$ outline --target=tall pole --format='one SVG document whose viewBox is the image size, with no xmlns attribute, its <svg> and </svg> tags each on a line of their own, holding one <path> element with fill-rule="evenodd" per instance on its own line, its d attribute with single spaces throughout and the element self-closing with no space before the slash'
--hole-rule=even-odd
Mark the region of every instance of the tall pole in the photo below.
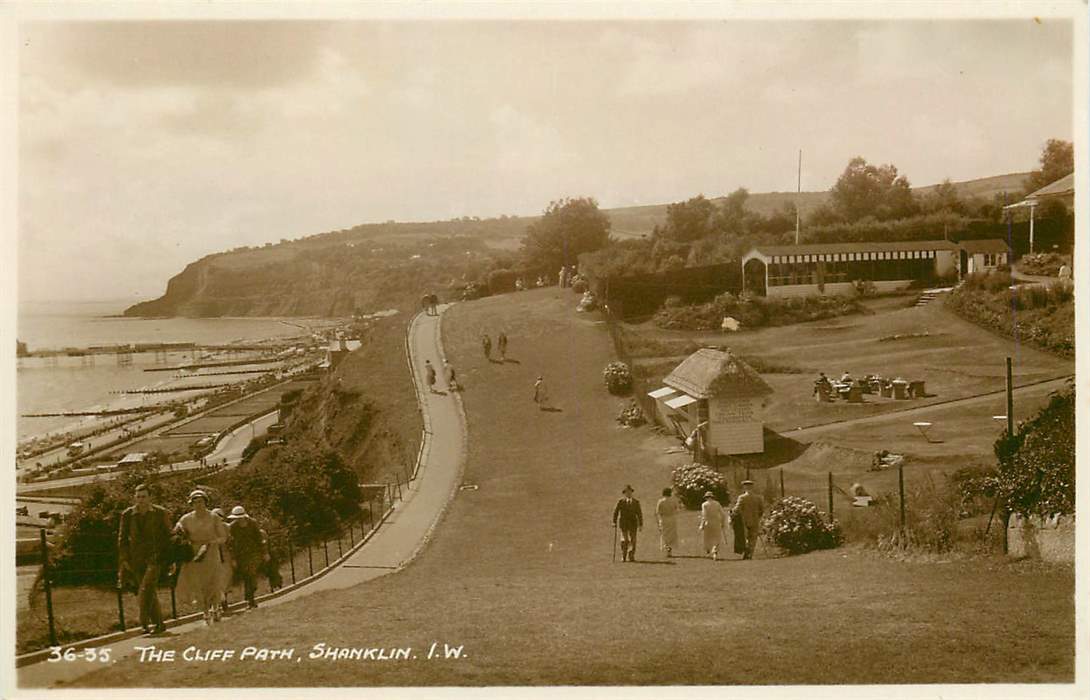
<svg viewBox="0 0 1090 700">
<path fill-rule="evenodd" d="M 798 245 L 800 237 L 800 222 L 801 220 L 799 208 L 799 199 L 801 195 L 801 171 L 802 151 L 800 148 L 798 157 L 797 186 L 797 195 L 795 203 L 796 207 L 796 229 L 795 244 Z"/>
<path fill-rule="evenodd" d="M 1013 397 L 1012 368 L 1012 357 L 1006 357 L 1006 388 L 1007 410 L 1007 432 L 1009 436 L 1014 436 Z"/>
<path fill-rule="evenodd" d="M 1029 253 L 1031 256 L 1034 252 L 1034 219 L 1035 207 L 1032 203 L 1030 206 L 1029 235 Z"/>
</svg>

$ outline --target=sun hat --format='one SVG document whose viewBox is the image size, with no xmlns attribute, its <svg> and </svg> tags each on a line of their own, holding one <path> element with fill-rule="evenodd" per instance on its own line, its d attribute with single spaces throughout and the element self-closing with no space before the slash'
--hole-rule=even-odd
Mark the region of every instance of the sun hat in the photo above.
<svg viewBox="0 0 1090 700">
<path fill-rule="evenodd" d="M 197 498 L 203 498 L 207 503 L 208 497 L 206 492 L 200 489 L 195 489 L 188 495 L 187 502 L 190 503 Z"/>
<path fill-rule="evenodd" d="M 631 485 L 626 485 L 622 491 L 622 493 L 631 493 L 635 491 Z"/>
<path fill-rule="evenodd" d="M 713 492 L 711 491 L 706 491 L 703 496 L 705 498 L 714 498 L 715 496 Z"/>
<path fill-rule="evenodd" d="M 235 519 L 248 516 L 243 506 L 239 505 L 232 508 L 229 519 Z"/>
<path fill-rule="evenodd" d="M 218 507 L 211 510 L 212 513 L 216 515 L 222 519 L 224 519 L 226 514 L 222 508 Z"/>
<path fill-rule="evenodd" d="M 754 485 L 755 483 L 754 481 L 750 480 L 746 479 L 748 480 L 743 480 L 740 484 L 744 486 L 747 485 Z"/>
</svg>

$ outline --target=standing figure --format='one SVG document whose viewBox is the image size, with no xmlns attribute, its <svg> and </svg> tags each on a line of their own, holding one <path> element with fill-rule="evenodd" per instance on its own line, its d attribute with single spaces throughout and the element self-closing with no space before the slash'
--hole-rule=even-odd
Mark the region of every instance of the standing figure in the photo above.
<svg viewBox="0 0 1090 700">
<path fill-rule="evenodd" d="M 437 307 L 438 303 L 438 299 L 437 295 L 433 293 L 429 293 L 428 298 L 431 315 L 438 316 L 438 311 Z"/>
<path fill-rule="evenodd" d="M 445 373 L 445 378 L 449 390 L 453 392 L 460 390 L 460 386 L 457 381 L 455 370 L 451 364 L 447 362 L 444 367 Z"/>
<path fill-rule="evenodd" d="M 634 490 L 631 485 L 626 485 L 622 491 L 623 497 L 617 502 L 613 514 L 613 525 L 619 528 L 621 535 L 622 561 L 635 561 L 635 554 L 638 531 L 642 529 L 643 521 L 640 502 L 632 497 Z"/>
<path fill-rule="evenodd" d="M 660 545 L 667 557 L 671 557 L 673 548 L 677 546 L 678 538 L 677 532 L 676 517 L 679 507 L 677 501 L 673 496 L 671 488 L 663 488 L 662 495 L 656 505 L 656 515 L 660 536 Z"/>
<path fill-rule="evenodd" d="M 119 577 L 128 577 L 136 582 L 139 605 L 139 619 L 145 634 L 162 634 L 166 631 L 157 594 L 157 586 L 164 557 L 170 545 L 171 528 L 169 515 L 165 509 L 151 503 L 150 491 L 147 485 L 139 484 L 134 491 L 134 505 L 122 512 L 118 536 Z"/>
<path fill-rule="evenodd" d="M 220 588 L 222 592 L 220 608 L 223 614 L 229 614 L 229 606 L 227 592 L 233 583 L 235 563 L 231 553 L 230 531 L 227 527 L 228 539 L 224 544 L 218 545 L 223 566 L 221 572 Z M 228 523 L 225 511 L 221 507 L 211 509 L 212 514 L 219 518 L 226 528 Z"/>
<path fill-rule="evenodd" d="M 754 481 L 745 479 L 742 483 L 743 492 L 738 498 L 732 512 L 733 517 L 741 519 L 745 532 L 745 546 L 743 559 L 752 559 L 754 550 L 759 532 L 759 528 L 764 509 L 763 499 L 751 491 Z"/>
<path fill-rule="evenodd" d="M 534 386 L 534 402 L 538 404 L 540 410 L 547 410 L 549 407 L 549 400 L 548 391 L 544 381 L 543 376 L 539 375 Z"/>
<path fill-rule="evenodd" d="M 497 338 L 497 345 L 500 356 L 501 362 L 505 362 L 508 343 L 508 339 L 505 332 L 501 331 Z"/>
<path fill-rule="evenodd" d="M 431 298 L 429 294 L 425 294 L 421 299 L 422 309 L 426 315 L 431 315 Z"/>
<path fill-rule="evenodd" d="M 713 560 L 717 560 L 719 544 L 724 540 L 724 528 L 726 524 L 726 513 L 711 491 L 707 491 L 704 495 L 704 501 L 701 507 L 701 515 L 699 527 L 702 533 L 702 544 L 704 554 L 710 554 Z"/>
<path fill-rule="evenodd" d="M 229 527 L 232 550 L 236 565 L 236 571 L 243 584 L 245 598 L 249 609 L 257 608 L 255 597 L 258 573 L 264 560 L 266 537 L 259 525 L 246 512 L 242 505 L 233 508 L 229 517 Z"/>
<path fill-rule="evenodd" d="M 704 421 L 698 424 L 690 433 L 685 441 L 685 445 L 692 455 L 693 462 L 698 463 L 703 463 L 705 438 L 704 432 L 710 422 Z"/>
<path fill-rule="evenodd" d="M 433 366 L 430 362 L 430 360 L 425 360 L 425 368 L 426 382 L 430 393 L 436 393 L 434 386 L 436 381 L 436 372 Z"/>
<path fill-rule="evenodd" d="M 207 508 L 207 493 L 197 488 L 189 495 L 188 502 L 194 509 L 180 518 L 174 529 L 186 539 L 196 552 L 191 560 L 184 563 L 177 584 L 178 595 L 184 600 L 195 603 L 203 613 L 205 622 L 209 625 L 220 619 L 219 603 L 222 595 L 221 582 L 224 563 L 221 558 L 220 545 L 225 543 L 228 535 L 225 524 Z"/>
<path fill-rule="evenodd" d="M 492 342 L 490 336 L 486 334 L 483 334 L 481 339 L 482 347 L 486 359 L 491 360 L 491 356 Z"/>
</svg>

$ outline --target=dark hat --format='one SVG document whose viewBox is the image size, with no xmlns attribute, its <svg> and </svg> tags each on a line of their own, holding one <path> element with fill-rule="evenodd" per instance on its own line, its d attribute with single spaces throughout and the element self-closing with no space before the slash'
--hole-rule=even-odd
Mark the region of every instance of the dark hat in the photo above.
<svg viewBox="0 0 1090 700">
<path fill-rule="evenodd" d="M 754 481 L 750 480 L 746 479 L 748 480 L 743 480 L 740 484 L 744 486 L 749 485 L 754 485 L 755 483 Z"/>
<path fill-rule="evenodd" d="M 626 485 L 622 491 L 622 493 L 631 493 L 635 491 L 631 485 Z"/>
</svg>

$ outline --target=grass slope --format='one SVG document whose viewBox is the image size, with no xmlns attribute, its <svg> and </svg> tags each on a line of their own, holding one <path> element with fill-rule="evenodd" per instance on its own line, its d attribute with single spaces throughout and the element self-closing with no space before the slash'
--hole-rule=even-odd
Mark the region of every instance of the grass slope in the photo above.
<svg viewBox="0 0 1090 700">
<path fill-rule="evenodd" d="M 293 647 L 303 657 L 315 643 L 346 647 L 411 646 L 419 658 L 395 662 L 303 660 L 142 665 L 132 658 L 78 680 L 82 686 L 358 686 L 524 684 L 772 684 L 795 683 L 1071 682 L 1073 678 L 1073 569 L 993 560 L 959 561 L 945 564 L 897 562 L 850 549 L 790 558 L 714 562 L 697 557 L 695 515 L 687 512 L 679 525 L 682 557 L 666 562 L 657 557 L 650 514 L 676 456 L 662 454 L 652 433 L 619 429 L 613 421 L 619 402 L 602 388 L 601 367 L 612 358 L 608 335 L 595 317 L 573 313 L 577 296 L 555 287 L 455 306 L 444 320 L 445 346 L 464 383 L 470 445 L 464 480 L 480 485 L 477 491 L 459 491 L 429 546 L 403 571 L 346 591 L 323 593 L 273 609 L 262 609 L 227 624 L 165 643 L 169 647 Z M 623 484 L 632 483 L 648 518 L 636 564 L 610 563 L 610 512 Z M 489 363 L 480 352 L 479 335 L 504 329 L 510 338 L 511 363 Z M 531 401 L 533 379 L 544 373 L 559 413 L 540 412 Z M 465 659 L 425 659 L 432 641 L 464 646 Z"/>
</svg>

